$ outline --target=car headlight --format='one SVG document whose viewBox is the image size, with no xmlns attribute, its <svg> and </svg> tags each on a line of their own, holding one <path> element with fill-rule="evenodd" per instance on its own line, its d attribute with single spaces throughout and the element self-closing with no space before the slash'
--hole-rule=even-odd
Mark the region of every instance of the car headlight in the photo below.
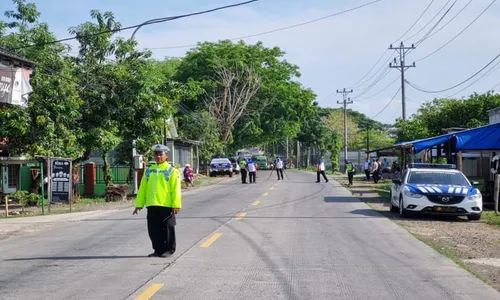
<svg viewBox="0 0 500 300">
<path fill-rule="evenodd" d="M 405 189 L 404 194 L 406 196 L 413 198 L 420 198 L 424 196 L 421 194 L 414 193 L 409 190 Z"/>
<path fill-rule="evenodd" d="M 470 201 L 475 201 L 483 199 L 482 198 L 482 196 L 479 192 L 478 194 L 470 195 L 465 198 Z"/>
</svg>

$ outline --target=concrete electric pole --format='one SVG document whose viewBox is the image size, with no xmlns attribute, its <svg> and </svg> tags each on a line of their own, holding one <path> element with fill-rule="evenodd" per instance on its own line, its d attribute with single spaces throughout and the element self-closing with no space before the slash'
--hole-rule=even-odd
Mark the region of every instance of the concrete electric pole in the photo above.
<svg viewBox="0 0 500 300">
<path fill-rule="evenodd" d="M 400 58 L 399 59 L 399 66 L 395 57 L 394 62 L 389 64 L 389 68 L 396 68 L 400 70 L 401 74 L 401 83 L 402 103 L 402 119 L 406 121 L 406 112 L 405 89 L 405 77 L 404 75 L 406 70 L 411 67 L 415 67 L 415 62 L 411 65 L 405 65 L 405 57 L 409 50 L 415 49 L 414 43 L 409 47 L 405 47 L 402 41 L 400 46 L 395 48 L 391 44 L 389 48 L 391 50 L 396 50 L 399 54 Z"/>
<path fill-rule="evenodd" d="M 344 88 L 343 90 L 338 90 L 335 92 L 340 93 L 343 95 L 343 99 L 341 102 L 337 101 L 338 104 L 343 104 L 344 116 L 344 160 L 347 160 L 347 133 L 348 135 L 347 128 L 347 105 L 354 103 L 347 96 L 348 94 L 353 92 L 353 90 L 352 89 L 348 91 Z"/>
</svg>

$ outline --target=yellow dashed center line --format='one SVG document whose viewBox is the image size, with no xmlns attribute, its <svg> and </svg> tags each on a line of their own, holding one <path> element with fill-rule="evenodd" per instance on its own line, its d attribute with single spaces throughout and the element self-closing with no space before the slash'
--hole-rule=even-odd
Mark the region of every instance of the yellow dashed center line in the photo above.
<svg viewBox="0 0 500 300">
<path fill-rule="evenodd" d="M 244 218 L 245 217 L 247 213 L 241 213 L 237 216 L 239 217 L 236 217 L 236 220 L 240 220 Z"/>
<path fill-rule="evenodd" d="M 270 193 L 266 192 L 262 195 L 264 196 L 268 196 L 269 194 Z"/>
<path fill-rule="evenodd" d="M 165 285 L 163 284 L 152 284 L 151 286 L 147 288 L 144 292 L 137 297 L 136 300 L 147 300 L 149 299 Z"/>
<path fill-rule="evenodd" d="M 221 235 L 222 237 L 222 233 L 214 233 L 211 237 L 202 244 L 201 247 L 206 248 L 210 247 Z"/>
<path fill-rule="evenodd" d="M 253 202 L 253 205 L 256 206 L 260 204 L 260 202 L 261 201 L 257 200 Z"/>
</svg>

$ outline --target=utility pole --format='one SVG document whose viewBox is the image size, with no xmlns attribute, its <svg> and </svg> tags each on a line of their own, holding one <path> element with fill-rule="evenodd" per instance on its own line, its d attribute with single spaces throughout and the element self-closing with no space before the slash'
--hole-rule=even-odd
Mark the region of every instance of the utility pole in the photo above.
<svg viewBox="0 0 500 300">
<path fill-rule="evenodd" d="M 405 47 L 402 41 L 400 46 L 395 48 L 391 44 L 389 48 L 391 50 L 396 50 L 399 54 L 399 66 L 395 57 L 393 63 L 390 63 L 389 66 L 391 68 L 396 68 L 400 70 L 401 74 L 401 83 L 402 103 L 402 119 L 406 121 L 406 112 L 405 89 L 405 71 L 411 67 L 415 67 L 415 62 L 411 65 L 405 65 L 405 58 L 407 53 L 411 50 L 415 49 L 414 43 L 409 47 Z"/>
<path fill-rule="evenodd" d="M 344 116 L 344 160 L 347 160 L 347 110 L 347 105 L 354 103 L 347 96 L 348 94 L 353 92 L 353 89 L 349 90 L 349 91 L 344 88 L 342 89 L 344 90 L 338 90 L 335 92 L 340 93 L 344 96 L 342 102 L 338 101 L 336 102 L 339 104 L 343 104 Z"/>
<path fill-rule="evenodd" d="M 287 136 L 286 138 L 286 161 L 288 161 L 289 155 L 289 140 Z"/>
<path fill-rule="evenodd" d="M 366 129 L 366 151 L 369 151 L 369 138 L 370 126 L 367 122 Z"/>
</svg>

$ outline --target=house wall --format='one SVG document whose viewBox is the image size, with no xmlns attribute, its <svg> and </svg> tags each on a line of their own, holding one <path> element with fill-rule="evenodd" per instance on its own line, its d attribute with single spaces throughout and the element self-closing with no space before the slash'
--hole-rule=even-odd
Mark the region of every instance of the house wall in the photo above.
<svg viewBox="0 0 500 300">
<path fill-rule="evenodd" d="M 489 124 L 495 124 L 500 123 L 500 108 L 496 108 L 492 110 L 491 110 L 488 112 L 489 116 Z"/>
</svg>

